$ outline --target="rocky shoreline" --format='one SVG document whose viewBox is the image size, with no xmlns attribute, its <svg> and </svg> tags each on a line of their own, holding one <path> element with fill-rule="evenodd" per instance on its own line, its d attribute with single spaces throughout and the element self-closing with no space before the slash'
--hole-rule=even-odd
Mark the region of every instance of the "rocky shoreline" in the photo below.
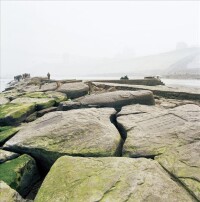
<svg viewBox="0 0 200 202">
<path fill-rule="evenodd" d="M 200 201 L 200 92 L 193 90 L 168 88 L 164 86 L 145 86 L 89 81 L 85 82 L 78 80 L 67 80 L 57 81 L 39 77 L 27 78 L 18 82 L 13 82 L 4 92 L 0 93 L 0 201 L 34 201 L 38 202 L 55 201 L 93 202 L 98 201 L 120 202 L 131 201 L 157 201 L 176 202 Z"/>
</svg>

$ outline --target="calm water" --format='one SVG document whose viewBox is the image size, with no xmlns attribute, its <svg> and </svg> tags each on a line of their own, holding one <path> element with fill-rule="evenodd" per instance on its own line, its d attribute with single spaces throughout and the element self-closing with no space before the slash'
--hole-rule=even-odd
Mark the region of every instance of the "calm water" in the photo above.
<svg viewBox="0 0 200 202">
<path fill-rule="evenodd" d="M 189 80 L 173 79 L 161 79 L 165 84 L 166 86 L 173 87 L 187 87 L 200 88 L 200 80 Z M 75 79 L 90 80 L 107 79 L 120 79 L 117 77 L 78 77 Z M 0 82 L 0 92 L 4 90 L 8 82 L 9 82 L 13 79 L 9 79 L 9 78 L 7 79 L 1 79 Z M 57 80 L 67 79 L 64 77 L 57 77 L 55 78 L 51 78 L 54 79 L 59 79 Z M 131 77 L 130 79 L 132 79 Z"/>
</svg>

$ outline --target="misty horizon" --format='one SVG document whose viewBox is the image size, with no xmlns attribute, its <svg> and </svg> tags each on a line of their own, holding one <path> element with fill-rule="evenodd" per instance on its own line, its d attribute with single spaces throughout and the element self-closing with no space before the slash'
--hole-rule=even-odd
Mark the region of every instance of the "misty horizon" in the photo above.
<svg viewBox="0 0 200 202">
<path fill-rule="evenodd" d="M 56 76 L 82 76 L 123 72 L 138 71 L 138 74 L 145 72 L 143 69 L 148 68 L 150 73 L 151 68 L 136 61 L 132 61 L 132 59 L 150 55 L 155 55 L 169 52 L 177 50 L 177 44 L 182 44 L 184 48 L 199 47 L 199 12 L 200 6 L 199 2 L 193 1 L 189 2 L 162 2 L 154 1 L 142 2 L 134 1 L 130 2 L 114 1 L 105 2 L 77 1 L 73 2 L 69 1 L 39 1 L 34 2 L 16 1 L 1 1 L 1 77 L 9 77 L 27 72 L 34 76 L 44 75 L 48 72 Z"/>
</svg>

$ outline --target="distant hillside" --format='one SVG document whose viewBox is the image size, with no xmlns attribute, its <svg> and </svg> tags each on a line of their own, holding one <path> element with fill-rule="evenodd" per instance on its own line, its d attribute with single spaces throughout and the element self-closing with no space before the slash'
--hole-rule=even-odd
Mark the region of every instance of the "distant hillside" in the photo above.
<svg viewBox="0 0 200 202">
<path fill-rule="evenodd" d="M 122 58 L 108 59 L 103 61 L 103 63 L 101 60 L 101 65 L 103 68 L 108 67 L 106 68 L 114 67 L 117 71 L 107 75 L 111 76 L 122 75 L 125 73 L 131 76 L 134 75 L 164 75 L 193 74 L 197 75 L 200 74 L 200 48 L 195 47 L 192 48 L 188 48 L 176 50 L 168 52 L 155 55 L 151 55 L 147 56 L 131 58 L 121 59 Z M 105 75 L 106 74 L 101 74 L 101 76 Z"/>
</svg>

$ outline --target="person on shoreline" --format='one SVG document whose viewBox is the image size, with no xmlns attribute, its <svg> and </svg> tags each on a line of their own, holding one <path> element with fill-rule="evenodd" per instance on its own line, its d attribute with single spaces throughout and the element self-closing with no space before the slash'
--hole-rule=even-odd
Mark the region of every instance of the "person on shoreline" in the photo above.
<svg viewBox="0 0 200 202">
<path fill-rule="evenodd" d="M 50 73 L 48 71 L 47 75 L 49 81 L 50 79 Z"/>
</svg>

